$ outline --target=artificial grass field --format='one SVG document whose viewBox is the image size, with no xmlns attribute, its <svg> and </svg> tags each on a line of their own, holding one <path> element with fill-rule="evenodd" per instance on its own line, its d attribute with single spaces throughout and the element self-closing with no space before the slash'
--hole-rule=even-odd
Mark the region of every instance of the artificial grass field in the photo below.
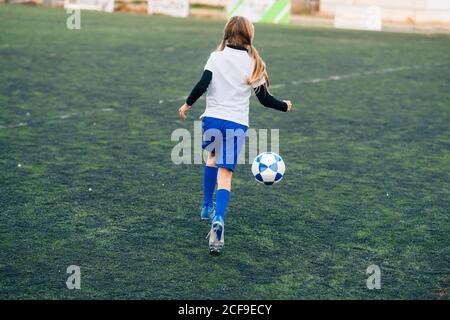
<svg viewBox="0 0 450 320">
<path fill-rule="evenodd" d="M 269 68 L 275 96 L 294 101 L 294 112 L 286 114 L 263 108 L 252 97 L 251 128 L 280 128 L 280 153 L 288 166 L 284 180 L 271 188 L 255 183 L 248 164 L 237 167 L 230 206 L 227 214 L 225 247 L 221 256 L 210 256 L 206 238 L 209 224 L 199 221 L 199 209 L 202 193 L 202 165 L 173 165 L 170 157 L 173 146 L 170 133 L 179 127 L 193 131 L 193 122 L 204 109 L 204 99 L 193 107 L 186 122 L 179 121 L 177 110 L 201 74 L 205 61 L 220 39 L 224 22 L 137 15 L 81 12 L 81 30 L 67 30 L 65 10 L 0 5 L 0 299 L 28 299 L 129 298 L 168 299 L 448 299 L 450 282 L 450 173 L 450 37 L 442 35 L 416 35 L 257 25 L 255 43 Z M 366 268 L 373 263 L 381 267 L 381 290 L 366 289 Z M 81 266 L 81 290 L 66 289 L 68 265 Z"/>
</svg>

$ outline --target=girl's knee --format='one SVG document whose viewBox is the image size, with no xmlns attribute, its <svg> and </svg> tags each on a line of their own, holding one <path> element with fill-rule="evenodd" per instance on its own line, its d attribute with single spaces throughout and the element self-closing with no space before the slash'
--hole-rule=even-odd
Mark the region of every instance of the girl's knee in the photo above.
<svg viewBox="0 0 450 320">
<path fill-rule="evenodd" d="M 234 173 L 233 172 L 232 170 L 227 168 L 219 167 L 219 171 L 225 176 L 230 176 Z"/>
<path fill-rule="evenodd" d="M 216 167 L 216 159 L 214 154 L 209 154 L 208 158 L 206 162 L 206 166 L 212 167 Z"/>
</svg>

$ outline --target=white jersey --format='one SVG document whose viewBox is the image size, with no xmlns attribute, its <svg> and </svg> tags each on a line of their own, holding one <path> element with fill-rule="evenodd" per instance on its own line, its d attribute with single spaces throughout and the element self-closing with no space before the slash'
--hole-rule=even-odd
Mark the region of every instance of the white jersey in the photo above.
<svg viewBox="0 0 450 320">
<path fill-rule="evenodd" d="M 249 111 L 250 99 L 253 89 L 265 83 L 264 79 L 252 85 L 247 84 L 247 79 L 249 79 L 253 71 L 254 65 L 254 61 L 245 49 L 227 46 L 223 51 L 216 51 L 211 54 L 204 69 L 212 72 L 212 79 L 207 90 L 206 103 L 206 109 L 201 117 L 212 117 L 235 122 L 247 126 L 249 125 Z"/>
</svg>

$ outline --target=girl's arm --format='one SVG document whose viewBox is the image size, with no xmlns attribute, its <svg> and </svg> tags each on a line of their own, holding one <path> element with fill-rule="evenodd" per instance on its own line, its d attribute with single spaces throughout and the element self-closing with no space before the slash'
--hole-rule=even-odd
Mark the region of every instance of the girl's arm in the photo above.
<svg viewBox="0 0 450 320">
<path fill-rule="evenodd" d="M 293 104 L 289 101 L 281 101 L 272 96 L 268 91 L 267 93 L 266 87 L 262 85 L 254 89 L 256 95 L 259 101 L 263 106 L 285 112 L 291 111 L 292 105 Z"/>
<path fill-rule="evenodd" d="M 179 108 L 179 116 L 181 120 L 185 120 L 186 118 L 186 113 L 195 102 L 204 94 L 208 87 L 212 79 L 212 72 L 208 70 L 204 70 L 204 71 L 201 78 L 191 92 L 183 106 Z"/>
<path fill-rule="evenodd" d="M 208 70 L 204 70 L 204 71 L 201 78 L 194 88 L 193 89 L 190 94 L 186 100 L 186 104 L 190 106 L 192 106 L 206 91 L 212 79 L 212 72 Z"/>
</svg>

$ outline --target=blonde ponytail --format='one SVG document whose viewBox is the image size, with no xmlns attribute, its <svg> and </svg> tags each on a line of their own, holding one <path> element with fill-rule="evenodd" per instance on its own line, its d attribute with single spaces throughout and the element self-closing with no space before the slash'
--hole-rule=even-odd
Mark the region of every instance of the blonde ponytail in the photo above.
<svg viewBox="0 0 450 320">
<path fill-rule="evenodd" d="M 219 45 L 216 50 L 219 51 L 223 51 L 225 49 L 226 45 L 226 39 L 223 39 Z"/>
<path fill-rule="evenodd" d="M 251 75 L 247 80 L 247 84 L 252 85 L 257 83 L 264 79 L 265 81 L 264 85 L 268 93 L 270 82 L 265 63 L 260 56 L 256 48 L 252 45 L 254 34 L 254 27 L 250 20 L 242 16 L 235 16 L 230 18 L 225 26 L 223 34 L 223 38 L 216 51 L 223 51 L 227 44 L 238 45 L 248 48 L 250 55 L 254 61 L 254 67 Z"/>
<path fill-rule="evenodd" d="M 252 84 L 256 83 L 263 79 L 265 80 L 265 82 L 264 86 L 266 87 L 267 92 L 270 85 L 270 82 L 265 63 L 264 62 L 260 56 L 256 48 L 252 45 L 250 47 L 250 54 L 254 61 L 254 66 L 253 71 L 251 76 L 247 81 L 247 83 L 251 85 Z"/>
</svg>

